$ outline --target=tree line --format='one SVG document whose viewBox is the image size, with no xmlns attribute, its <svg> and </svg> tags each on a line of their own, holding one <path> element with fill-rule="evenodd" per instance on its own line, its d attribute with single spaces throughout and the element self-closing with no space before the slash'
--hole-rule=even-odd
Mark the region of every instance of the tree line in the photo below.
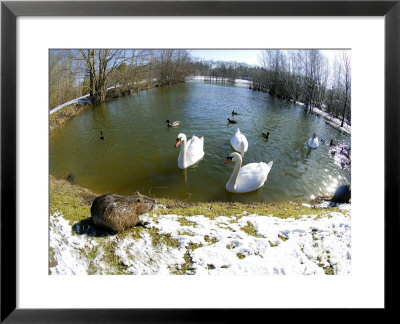
<svg viewBox="0 0 400 324">
<path fill-rule="evenodd" d="M 200 75 L 216 81 L 221 80 L 233 81 L 238 78 L 251 81 L 251 88 L 269 93 L 274 96 L 296 102 L 303 102 L 310 112 L 316 107 L 341 120 L 343 124 L 346 119 L 349 124 L 351 120 L 351 68 L 350 55 L 348 51 L 337 51 L 333 63 L 319 50 L 263 50 L 259 59 L 261 66 L 253 66 L 243 63 L 224 61 L 192 61 L 192 75 Z"/>
<path fill-rule="evenodd" d="M 169 49 L 155 50 L 90 49 L 78 50 L 50 50 L 49 59 L 49 74 L 50 108 L 80 96 L 88 94 L 93 104 L 104 101 L 109 97 L 117 97 L 150 86 L 163 86 L 183 82 L 191 75 L 200 75 L 209 77 L 216 80 L 222 79 L 227 80 L 243 79 L 251 81 L 251 89 L 264 91 L 274 96 L 296 102 L 303 102 L 310 111 L 317 107 L 342 120 L 342 127 L 345 120 L 351 122 L 351 66 L 350 55 L 348 51 L 338 51 L 334 62 L 330 62 L 320 50 L 262 50 L 259 60 L 261 66 L 254 66 L 244 63 L 223 61 L 201 60 L 193 58 L 188 50 Z"/>
<path fill-rule="evenodd" d="M 210 79 L 226 79 L 229 81 L 233 81 L 236 79 L 241 79 L 250 80 L 252 75 L 255 68 L 248 64 L 229 61 L 213 61 L 215 60 L 203 61 L 199 60 L 192 62 L 192 69 L 193 75 L 198 75 L 210 77 Z"/>
<path fill-rule="evenodd" d="M 189 76 L 191 69 L 191 60 L 189 52 L 185 50 L 168 49 L 162 50 L 82 49 L 77 50 L 49 50 L 49 93 L 50 109 L 69 100 L 88 94 L 92 103 L 98 103 L 104 101 L 109 97 L 115 97 L 138 90 L 149 85 L 162 86 L 182 82 Z"/>
<path fill-rule="evenodd" d="M 252 77 L 253 89 L 265 91 L 275 96 L 296 102 L 299 101 L 304 103 L 311 113 L 314 107 L 319 108 L 338 118 L 341 118 L 341 126 L 343 126 L 344 120 L 351 121 L 351 66 L 350 55 L 348 51 L 338 51 L 333 63 L 326 58 L 320 50 L 312 50 L 267 50 L 263 51 L 260 59 L 261 66 L 253 72 Z"/>
</svg>

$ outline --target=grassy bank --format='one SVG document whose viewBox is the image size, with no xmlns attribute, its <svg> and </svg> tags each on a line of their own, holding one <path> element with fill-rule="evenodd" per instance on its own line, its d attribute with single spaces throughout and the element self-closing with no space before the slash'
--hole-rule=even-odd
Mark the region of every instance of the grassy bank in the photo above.
<svg viewBox="0 0 400 324">
<path fill-rule="evenodd" d="M 299 202 L 279 202 L 251 203 L 225 202 L 186 202 L 158 197 L 154 197 L 158 204 L 165 206 L 150 212 L 150 216 L 172 214 L 187 216 L 203 215 L 208 218 L 213 219 L 221 215 L 228 216 L 238 216 L 248 214 L 271 215 L 284 219 L 289 217 L 298 218 L 305 215 L 322 215 L 337 209 L 336 207 L 321 209 L 312 208 L 305 206 Z M 103 193 L 96 194 L 85 188 L 69 183 L 68 181 L 50 176 L 50 214 L 58 211 L 62 213 L 66 219 L 72 223 L 86 219 L 90 216 L 90 206 L 95 197 Z M 316 200 L 309 203 L 319 203 L 321 200 Z"/>
<path fill-rule="evenodd" d="M 275 267 L 282 267 L 284 273 L 336 274 L 348 271 L 350 260 L 344 254 L 343 249 L 347 252 L 350 248 L 349 229 L 346 218 L 350 216 L 338 207 L 330 208 L 320 208 L 296 202 L 253 203 L 205 202 L 185 202 L 155 197 L 158 204 L 163 204 L 153 211 L 144 215 L 145 226 L 138 226 L 119 234 L 93 226 L 90 217 L 90 207 L 94 198 L 100 194 L 72 184 L 67 181 L 50 176 L 50 229 L 49 274 L 204 274 L 219 273 L 234 274 L 249 271 L 260 271 L 265 274 L 275 274 Z"/>
<path fill-rule="evenodd" d="M 67 106 L 66 106 L 54 113 L 50 115 L 49 116 L 49 134 L 50 134 L 56 129 L 75 116 L 88 107 L 92 106 L 90 105 L 76 105 L 72 104 Z"/>
</svg>

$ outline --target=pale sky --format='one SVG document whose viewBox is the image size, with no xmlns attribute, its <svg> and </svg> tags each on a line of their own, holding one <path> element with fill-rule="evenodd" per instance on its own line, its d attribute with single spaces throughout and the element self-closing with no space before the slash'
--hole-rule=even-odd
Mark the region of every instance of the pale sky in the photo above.
<svg viewBox="0 0 400 324">
<path fill-rule="evenodd" d="M 225 61 L 235 61 L 239 63 L 243 62 L 252 65 L 259 65 L 259 57 L 261 50 L 190 50 L 192 56 L 200 59 L 209 60 L 220 61 L 218 60 Z"/>
<path fill-rule="evenodd" d="M 260 66 L 259 59 L 262 50 L 224 50 L 190 50 L 192 56 L 200 59 L 209 60 L 220 61 L 235 61 L 239 63 L 243 62 L 252 65 L 256 65 Z M 327 56 L 332 65 L 337 50 L 322 50 L 322 53 Z"/>
</svg>

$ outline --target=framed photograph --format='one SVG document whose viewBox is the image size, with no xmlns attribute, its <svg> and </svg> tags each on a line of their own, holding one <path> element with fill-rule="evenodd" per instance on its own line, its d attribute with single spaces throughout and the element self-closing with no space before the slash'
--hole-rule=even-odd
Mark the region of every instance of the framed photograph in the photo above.
<svg viewBox="0 0 400 324">
<path fill-rule="evenodd" d="M 136 1 L 117 2 L 6 1 L 1 4 L 1 134 L 2 182 L 1 211 L 1 322 L 34 322 L 235 322 L 239 313 L 263 316 L 271 308 L 370 308 L 393 309 L 394 302 L 388 295 L 398 281 L 394 273 L 395 238 L 398 234 L 399 97 L 400 5 L 398 1 Z"/>
</svg>

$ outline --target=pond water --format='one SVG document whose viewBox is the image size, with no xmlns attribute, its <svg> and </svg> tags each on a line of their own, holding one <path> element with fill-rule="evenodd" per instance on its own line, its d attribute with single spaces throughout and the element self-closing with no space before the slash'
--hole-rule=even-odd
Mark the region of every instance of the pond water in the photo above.
<svg viewBox="0 0 400 324">
<path fill-rule="evenodd" d="M 50 137 L 50 174 L 60 178 L 72 173 L 74 183 L 90 189 L 99 194 L 109 192 L 131 194 L 137 191 L 150 196 L 196 201 L 274 201 L 287 200 L 306 201 L 315 196 L 332 193 L 339 184 L 350 183 L 350 174 L 335 163 L 329 152 L 329 141 L 350 145 L 350 137 L 325 123 L 323 118 L 307 113 L 302 106 L 273 97 L 265 93 L 254 91 L 244 87 L 198 82 L 188 83 L 146 90 L 102 104 L 86 110 L 53 132 Z M 250 143 L 242 164 L 274 161 L 265 186 L 255 192 L 244 194 L 230 194 L 224 188 L 233 170 L 234 164 L 223 165 L 227 155 L 234 151 L 228 142 L 238 126 Z M 183 132 L 190 139 L 192 135 L 204 136 L 204 158 L 196 165 L 185 170 L 178 169 L 177 163 L 180 147 L 174 147 L 177 134 Z M 324 137 L 327 141 L 315 150 L 308 149 L 307 142 L 315 130 L 320 139 Z M 180 120 L 180 126 L 169 129 L 165 122 L 167 118 L 171 121 Z M 232 109 L 240 113 L 234 118 L 238 124 L 227 124 L 227 118 L 232 119 Z M 270 140 L 265 140 L 261 135 L 263 129 L 270 132 Z M 100 131 L 104 132 L 104 140 L 100 140 Z"/>
</svg>

